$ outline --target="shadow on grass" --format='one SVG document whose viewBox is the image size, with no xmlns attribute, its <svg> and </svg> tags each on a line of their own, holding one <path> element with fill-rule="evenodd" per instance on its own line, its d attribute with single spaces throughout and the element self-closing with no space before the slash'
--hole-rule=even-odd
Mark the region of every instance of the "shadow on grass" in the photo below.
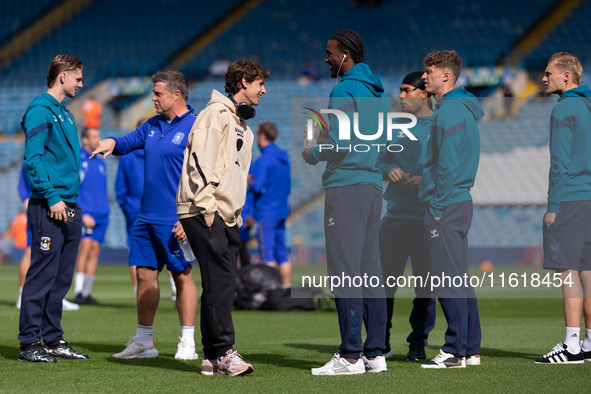
<svg viewBox="0 0 591 394">
<path fill-rule="evenodd" d="M 300 370 L 310 370 L 311 368 L 318 367 L 318 363 L 311 360 L 305 360 L 292 358 L 284 355 L 264 353 L 248 353 L 245 357 L 245 361 L 254 365 L 259 364 L 265 364 L 284 368 L 288 368 Z"/>
<path fill-rule="evenodd" d="M 338 344 L 332 345 L 325 345 L 306 343 L 287 343 L 283 345 L 290 347 L 303 350 L 311 350 L 316 352 L 321 353 L 333 354 L 338 351 Z"/>
<path fill-rule="evenodd" d="M 8 360 L 12 360 L 17 361 L 18 354 L 19 348 L 18 340 L 15 338 L 15 345 L 12 346 L 8 345 L 0 345 L 0 356 Z"/>
<path fill-rule="evenodd" d="M 159 356 L 160 357 L 149 359 L 116 359 L 109 357 L 105 361 L 115 364 L 128 366 L 146 367 L 162 369 L 195 373 L 200 371 L 200 366 L 201 364 L 199 360 L 191 361 L 181 361 L 174 359 L 174 355 L 167 357 Z"/>
</svg>

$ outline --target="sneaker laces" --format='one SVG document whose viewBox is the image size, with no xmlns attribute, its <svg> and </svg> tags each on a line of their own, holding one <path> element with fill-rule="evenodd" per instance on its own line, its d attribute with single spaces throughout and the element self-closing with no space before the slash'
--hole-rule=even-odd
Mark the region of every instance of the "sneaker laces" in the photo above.
<svg viewBox="0 0 591 394">
<path fill-rule="evenodd" d="M 543 356 L 544 358 L 548 358 L 564 351 L 565 351 L 564 347 L 562 342 L 560 343 L 558 343 L 550 352 Z"/>
<path fill-rule="evenodd" d="M 446 360 L 449 356 L 450 355 L 446 353 L 441 350 L 440 351 L 440 352 L 436 357 L 431 360 L 434 362 L 442 362 Z"/>
<path fill-rule="evenodd" d="M 334 355 L 329 362 L 328 362 L 322 367 L 327 367 L 332 365 L 341 359 L 340 351 L 334 354 Z"/>
<path fill-rule="evenodd" d="M 227 352 L 225 356 L 221 357 L 221 359 L 218 363 L 218 364 L 222 364 L 225 368 L 229 368 L 229 367 L 232 363 L 232 361 L 237 357 L 240 361 L 244 362 L 242 357 L 235 349 L 231 349 L 231 350 Z M 224 359 L 228 361 L 226 363 L 220 362 L 224 360 Z"/>
</svg>

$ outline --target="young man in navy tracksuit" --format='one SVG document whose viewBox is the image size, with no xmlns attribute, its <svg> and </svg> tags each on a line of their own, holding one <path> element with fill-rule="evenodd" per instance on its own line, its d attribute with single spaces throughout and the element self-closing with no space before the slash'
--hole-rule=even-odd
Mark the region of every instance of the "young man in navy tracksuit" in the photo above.
<svg viewBox="0 0 591 394">
<path fill-rule="evenodd" d="M 278 266 L 283 286 L 289 287 L 291 283 L 291 264 L 285 246 L 285 222 L 289 214 L 288 199 L 291 185 L 290 164 L 287 153 L 279 148 L 274 142 L 278 134 L 277 127 L 274 123 L 264 122 L 259 125 L 256 134 L 256 139 L 262 155 L 254 164 L 251 172 L 252 180 L 247 191 L 253 196 L 254 208 L 254 215 L 257 225 L 257 236 L 262 263 L 271 266 Z"/>
<path fill-rule="evenodd" d="M 423 171 L 419 198 L 426 208 L 424 217 L 431 267 L 431 280 L 447 277 L 464 277 L 468 272 L 468 244 L 467 235 L 471 224 L 473 207 L 470 190 L 473 185 L 478 167 L 480 151 L 480 141 L 477 120 L 483 117 L 484 113 L 478 100 L 463 88 L 454 88 L 461 71 L 462 60 L 455 51 L 430 52 L 423 61 L 426 70 L 423 76 L 427 91 L 437 99 L 433 124 L 429 137 L 427 151 L 427 161 Z M 448 323 L 444 344 L 438 356 L 421 367 L 425 368 L 463 368 L 467 365 L 476 365 L 480 363 L 480 351 L 481 333 L 477 302 L 474 290 L 468 281 L 457 287 L 449 283 L 434 289 Z"/>
<path fill-rule="evenodd" d="M 385 117 L 389 109 L 380 78 L 372 73 L 368 65 L 362 62 L 365 48 L 362 38 L 353 30 L 340 30 L 328 40 L 326 63 L 330 66 L 332 78 L 342 77 L 341 81 L 332 89 L 329 102 L 329 109 L 337 109 L 345 113 L 351 125 L 350 139 L 341 138 L 338 120 L 332 116 L 325 144 L 318 145 L 303 151 L 302 156 L 307 163 L 314 165 L 321 161 L 326 161 L 326 169 L 321 180 L 326 190 L 325 203 L 325 231 L 328 271 L 329 277 L 382 277 L 379 255 L 379 224 L 382 201 L 382 177 L 375 165 L 379 152 L 377 148 L 358 153 L 354 147 L 368 144 L 387 145 L 387 135 L 385 131 L 371 141 L 363 140 L 353 133 L 354 112 L 360 116 L 359 128 L 366 134 L 375 134 L 379 124 L 379 112 Z M 366 372 L 385 372 L 387 367 L 384 355 L 386 324 L 386 305 L 383 288 L 359 287 L 347 283 L 334 289 L 341 336 L 339 351 L 325 366 L 311 369 L 312 375 L 339 375 L 362 374 Z M 362 342 L 361 326 L 365 322 L 368 337 Z"/>
<path fill-rule="evenodd" d="M 423 71 L 417 71 L 409 74 L 404 78 L 400 86 L 400 102 L 402 110 L 416 116 L 417 124 L 410 130 L 417 139 L 415 142 L 403 133 L 394 137 L 392 143 L 402 146 L 402 152 L 384 152 L 378 159 L 376 166 L 381 172 L 384 180 L 390 181 L 383 198 L 387 201 L 387 211 L 380 224 L 380 254 L 384 282 L 403 275 L 408 258 L 411 259 L 413 275 L 425 278 L 430 268 L 426 240 L 424 236 L 424 207 L 418 199 L 418 193 L 426 158 L 428 139 L 433 120 L 433 111 L 429 105 L 429 98 L 422 79 Z M 409 321 L 413 330 L 406 339 L 410 346 L 406 361 L 426 360 L 425 349 L 428 336 L 435 323 L 436 307 L 428 286 L 418 283 L 415 288 L 415 297 Z M 393 357 L 390 341 L 396 286 L 386 285 L 387 323 L 385 358 Z"/>
<path fill-rule="evenodd" d="M 18 338 L 21 344 L 17 360 L 32 362 L 55 362 L 59 359 L 88 359 L 88 355 L 76 352 L 63 338 L 64 333 L 61 325 L 62 311 L 62 300 L 70 288 L 81 234 L 82 214 L 76 203 L 80 184 L 79 180 L 80 160 L 78 135 L 73 116 L 62 104 L 66 97 L 74 98 L 77 90 L 82 87 L 82 62 L 73 56 L 59 55 L 52 60 L 47 73 L 48 91 L 31 102 L 23 118 L 22 127 L 26 137 L 24 159 L 24 167 L 31 184 L 31 194 L 28 207 L 28 222 L 32 234 L 31 247 L 31 262 L 23 288 Z"/>
<path fill-rule="evenodd" d="M 550 165 L 547 212 L 545 212 L 543 230 L 544 268 L 554 270 L 562 280 L 564 314 L 565 322 L 565 340 L 557 345 L 549 353 L 534 361 L 539 364 L 559 363 L 564 364 L 578 364 L 591 360 L 591 299 L 589 295 L 591 288 L 591 178 L 591 91 L 588 86 L 579 86 L 582 74 L 582 66 L 576 56 L 566 52 L 559 52 L 550 57 L 543 79 L 546 95 L 557 94 L 561 95 L 550 116 Z M 581 311 L 584 310 L 586 325 L 584 340 L 580 340 Z"/>
</svg>

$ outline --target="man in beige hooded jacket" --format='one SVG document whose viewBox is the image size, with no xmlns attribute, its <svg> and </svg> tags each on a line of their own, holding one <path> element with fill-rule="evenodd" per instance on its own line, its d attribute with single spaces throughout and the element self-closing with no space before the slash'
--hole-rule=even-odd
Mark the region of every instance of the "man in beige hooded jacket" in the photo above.
<svg viewBox="0 0 591 394">
<path fill-rule="evenodd" d="M 253 106 L 258 104 L 260 96 L 266 93 L 264 85 L 270 72 L 251 60 L 238 60 L 230 65 L 225 76 L 225 89 L 227 96 L 213 89 L 210 102 L 198 116 L 189 134 L 177 196 L 177 213 L 199 264 L 202 279 L 201 314 L 200 320 L 204 358 L 200 372 L 205 375 L 224 375 L 237 376 L 253 372 L 252 365 L 245 363 L 233 347 L 235 338 L 231 313 L 235 290 L 238 252 L 240 243 L 239 228 L 242 222 L 240 215 L 246 196 L 248 172 L 250 166 L 254 136 L 245 120 L 254 116 Z"/>
</svg>

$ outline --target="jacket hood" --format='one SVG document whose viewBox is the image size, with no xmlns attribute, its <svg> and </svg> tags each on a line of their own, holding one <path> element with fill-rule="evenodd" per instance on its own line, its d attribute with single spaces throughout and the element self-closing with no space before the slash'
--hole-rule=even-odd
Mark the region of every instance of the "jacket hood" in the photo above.
<svg viewBox="0 0 591 394">
<path fill-rule="evenodd" d="M 289 158 L 287 153 L 279 148 L 273 141 L 266 146 L 267 147 L 261 148 L 261 152 L 264 153 L 272 153 L 272 155 L 278 159 L 281 163 L 287 163 L 289 162 Z"/>
<path fill-rule="evenodd" d="M 447 98 L 460 98 L 463 100 L 459 100 L 462 104 L 468 108 L 473 115 L 475 119 L 479 119 L 484 116 L 484 112 L 480 103 L 474 95 L 467 91 L 462 87 L 451 90 L 442 96 L 442 98 L 436 105 L 437 110 Z"/>
<path fill-rule="evenodd" d="M 341 82 L 352 80 L 357 81 L 362 83 L 377 97 L 384 93 L 384 88 L 382 83 L 379 77 L 372 73 L 368 65 L 364 63 L 358 63 L 346 72 L 343 76 Z"/>
<path fill-rule="evenodd" d="M 587 98 L 591 98 L 591 90 L 588 85 L 584 85 L 568 90 L 562 94 L 558 100 L 559 101 L 572 97 Z M 583 100 L 591 111 L 591 99 L 586 99 L 588 100 Z"/>
<path fill-rule="evenodd" d="M 47 93 L 44 93 L 40 96 L 35 97 L 29 105 L 27 111 L 35 107 L 41 106 L 46 107 L 53 112 L 59 112 L 64 107 L 63 104 L 58 102 L 54 97 Z"/>
<path fill-rule="evenodd" d="M 233 114 L 236 114 L 236 106 L 232 100 L 222 93 L 215 89 L 212 90 L 211 98 L 207 105 L 207 106 L 218 103 L 222 104 L 228 108 Z"/>
</svg>

